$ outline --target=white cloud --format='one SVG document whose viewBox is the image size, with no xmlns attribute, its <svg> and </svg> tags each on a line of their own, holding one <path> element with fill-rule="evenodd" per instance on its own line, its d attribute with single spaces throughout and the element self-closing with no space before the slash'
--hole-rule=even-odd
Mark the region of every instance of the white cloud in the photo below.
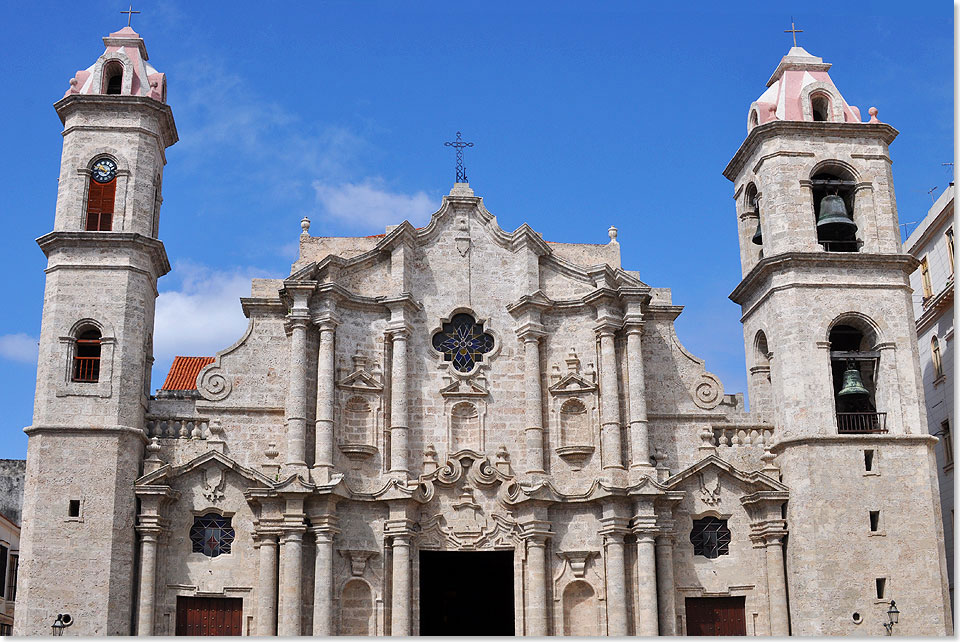
<svg viewBox="0 0 960 642">
<path fill-rule="evenodd" d="M 382 232 L 385 226 L 407 220 L 416 226 L 423 225 L 437 208 L 436 201 L 423 191 L 419 191 L 411 195 L 389 191 L 383 187 L 383 180 L 369 178 L 357 183 L 327 184 L 320 181 L 314 181 L 313 185 L 318 203 L 328 217 L 352 227 L 371 231 Z"/>
<path fill-rule="evenodd" d="M 36 364 L 38 357 L 38 339 L 24 333 L 0 335 L 0 357 L 14 361 L 31 364 Z"/>
<path fill-rule="evenodd" d="M 248 325 L 248 319 L 243 315 L 239 298 L 250 296 L 251 278 L 270 276 L 263 271 L 250 268 L 221 271 L 188 261 L 176 262 L 172 276 L 179 277 L 182 286 L 177 290 L 161 292 L 157 300 L 154 340 L 154 353 L 158 370 L 155 374 L 159 377 L 164 377 L 174 356 L 212 356 L 218 351 L 230 346 L 240 338 Z M 162 385 L 162 380 L 155 382 L 155 387 Z"/>
</svg>

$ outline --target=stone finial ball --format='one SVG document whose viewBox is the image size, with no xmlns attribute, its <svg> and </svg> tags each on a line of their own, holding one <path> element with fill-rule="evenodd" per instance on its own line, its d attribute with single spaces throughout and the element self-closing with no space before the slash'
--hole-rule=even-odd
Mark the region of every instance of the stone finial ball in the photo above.
<svg viewBox="0 0 960 642">
<path fill-rule="evenodd" d="M 875 107 L 870 107 L 868 110 L 869 115 L 874 116 L 878 115 L 878 109 Z"/>
<path fill-rule="evenodd" d="M 69 81 L 70 86 L 75 88 L 78 83 L 76 77 L 72 77 Z"/>
</svg>

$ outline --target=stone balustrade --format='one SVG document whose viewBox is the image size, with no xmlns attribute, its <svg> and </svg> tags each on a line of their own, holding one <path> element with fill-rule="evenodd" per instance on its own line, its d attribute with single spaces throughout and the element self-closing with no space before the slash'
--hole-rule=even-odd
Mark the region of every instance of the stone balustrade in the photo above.
<svg viewBox="0 0 960 642">
<path fill-rule="evenodd" d="M 769 425 L 713 425 L 712 429 L 713 433 L 713 445 L 720 450 L 727 448 L 750 448 L 763 449 L 773 444 L 774 428 Z"/>
<path fill-rule="evenodd" d="M 208 418 L 200 417 L 155 416 L 149 414 L 146 418 L 146 435 L 151 438 L 155 437 L 163 439 L 179 438 L 184 439 L 209 439 L 211 435 Z"/>
</svg>

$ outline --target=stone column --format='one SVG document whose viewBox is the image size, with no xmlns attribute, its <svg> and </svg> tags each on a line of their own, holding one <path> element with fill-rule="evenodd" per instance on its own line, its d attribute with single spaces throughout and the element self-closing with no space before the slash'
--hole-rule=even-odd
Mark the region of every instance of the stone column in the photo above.
<svg viewBox="0 0 960 642">
<path fill-rule="evenodd" d="M 306 468 L 305 451 L 306 427 L 306 388 L 307 372 L 306 363 L 308 318 L 298 316 L 289 318 L 288 326 L 291 330 L 289 364 L 290 375 L 287 402 L 287 435 L 286 466 Z"/>
<path fill-rule="evenodd" d="M 628 636 L 628 627 L 626 589 L 626 577 L 624 533 L 615 531 L 604 535 L 606 561 L 608 632 L 608 636 Z"/>
<path fill-rule="evenodd" d="M 630 435 L 631 439 L 631 468 L 650 468 L 650 456 L 647 412 L 645 394 L 645 379 L 642 352 L 642 342 L 643 322 L 634 322 L 626 325 L 627 341 L 627 349 Z"/>
<path fill-rule="evenodd" d="M 657 579 L 655 548 L 655 532 L 642 530 L 636 533 L 637 537 L 637 593 L 639 624 L 637 634 L 643 636 L 657 636 L 659 632 L 658 618 Z"/>
<path fill-rule="evenodd" d="M 277 614 L 276 610 L 277 598 L 277 572 L 278 550 L 277 536 L 269 534 L 260 534 L 259 539 L 259 566 L 257 616 L 257 636 L 273 636 L 277 634 Z"/>
<path fill-rule="evenodd" d="M 615 328 L 613 324 L 606 323 L 599 326 L 597 330 L 600 340 L 600 359 L 601 363 L 600 384 L 602 422 L 601 427 L 601 456 L 603 469 L 623 468 L 621 448 L 621 423 L 619 399 L 618 371 L 615 347 Z"/>
<path fill-rule="evenodd" d="M 671 636 L 676 635 L 675 626 L 675 616 L 676 610 L 673 559 L 673 534 L 657 534 L 655 545 L 656 553 L 657 599 L 659 622 L 659 636 Z"/>
<path fill-rule="evenodd" d="M 302 549 L 303 529 L 285 531 L 282 537 L 282 546 L 280 554 L 281 596 L 281 612 L 279 617 L 278 636 L 301 636 L 302 586 Z"/>
<path fill-rule="evenodd" d="M 336 322 L 329 316 L 315 321 L 319 331 L 319 341 L 317 375 L 316 430 L 314 473 L 314 483 L 329 483 L 334 467 L 335 440 L 334 429 L 335 371 L 335 332 Z"/>
<path fill-rule="evenodd" d="M 157 549 L 159 533 L 159 529 L 139 529 L 141 534 L 140 549 L 140 567 L 139 600 L 137 634 L 141 636 L 154 636 L 154 618 L 156 598 L 156 583 Z"/>
<path fill-rule="evenodd" d="M 391 422 L 390 426 L 391 442 L 390 473 L 406 478 L 409 474 L 408 455 L 408 438 L 407 385 L 408 370 L 407 365 L 407 344 L 409 333 L 409 329 L 405 327 L 390 329 L 392 340 L 391 401 L 390 414 Z"/>
<path fill-rule="evenodd" d="M 315 577 L 314 586 L 313 637 L 321 636 L 326 637 L 336 635 L 336 629 L 334 621 L 333 594 L 334 577 L 333 572 L 334 541 L 336 530 L 327 525 L 312 528 L 316 542 Z"/>
<path fill-rule="evenodd" d="M 544 462 L 543 437 L 542 380 L 540 364 L 540 339 L 543 333 L 534 330 L 526 329 L 518 333 L 524 346 L 524 386 L 525 408 L 525 444 L 524 473 L 545 473 Z"/>
<path fill-rule="evenodd" d="M 527 627 L 526 635 L 533 636 L 545 636 L 549 634 L 548 620 L 549 616 L 547 590 L 547 583 L 550 579 L 547 572 L 546 555 L 546 537 L 542 535 L 535 535 L 527 538 L 527 566 L 528 570 L 527 585 L 527 611 L 526 615 Z"/>
<path fill-rule="evenodd" d="M 412 636 L 411 621 L 412 582 L 411 551 L 411 536 L 407 534 L 393 535 L 392 553 L 393 559 L 393 573 L 391 611 L 391 636 Z"/>
<path fill-rule="evenodd" d="M 764 537 L 766 556 L 766 564 L 770 618 L 770 635 L 785 637 L 789 635 L 789 618 L 786 595 L 786 582 L 783 555 L 782 540 L 782 534 L 769 534 Z"/>
</svg>

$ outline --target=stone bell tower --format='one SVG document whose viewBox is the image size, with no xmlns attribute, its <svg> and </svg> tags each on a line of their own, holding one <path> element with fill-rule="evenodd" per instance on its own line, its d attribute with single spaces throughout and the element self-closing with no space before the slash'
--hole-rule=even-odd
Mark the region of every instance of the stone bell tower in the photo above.
<svg viewBox="0 0 960 642">
<path fill-rule="evenodd" d="M 735 186 L 743 279 L 730 298 L 741 305 L 752 411 L 776 425 L 774 453 L 791 496 L 785 511 L 790 533 L 785 552 L 792 635 L 882 635 L 890 600 L 895 600 L 901 614 L 898 635 L 942 635 L 952 632 L 934 454 L 935 439 L 925 434 L 925 415 L 908 275 L 917 262 L 902 251 L 888 148 L 899 132 L 878 120 L 877 110 L 871 107 L 869 122 L 862 122 L 858 109 L 846 103 L 828 74 L 830 64 L 795 45 L 778 65 L 761 96 L 749 108 L 746 138 L 723 173 Z"/>
<path fill-rule="evenodd" d="M 71 614 L 73 635 L 130 635 L 134 587 L 136 506 L 133 483 L 138 476 L 145 438 L 142 431 L 149 392 L 157 279 L 170 270 L 163 244 L 158 239 L 160 189 L 166 148 L 178 141 L 171 109 L 166 103 L 166 78 L 149 64 L 144 41 L 129 26 L 104 38 L 105 51 L 92 66 L 76 73 L 65 96 L 54 105 L 64 125 L 62 158 L 53 231 L 37 239 L 48 260 L 33 424 L 24 430 L 29 434 L 16 628 L 15 635 L 47 634 L 58 613 Z"/>
</svg>

